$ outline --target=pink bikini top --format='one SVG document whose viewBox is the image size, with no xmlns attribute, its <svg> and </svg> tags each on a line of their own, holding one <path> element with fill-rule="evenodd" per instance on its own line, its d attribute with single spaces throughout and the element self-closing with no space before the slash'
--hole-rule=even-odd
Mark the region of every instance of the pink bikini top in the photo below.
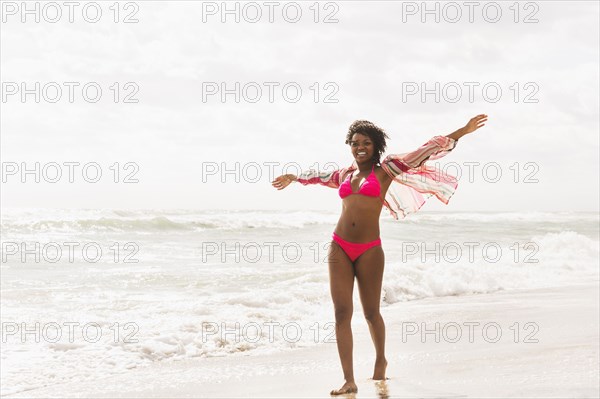
<svg viewBox="0 0 600 399">
<path fill-rule="evenodd" d="M 351 194 L 359 194 L 371 197 L 379 197 L 381 188 L 380 184 L 374 172 L 374 164 L 371 172 L 364 183 L 359 187 L 359 191 L 355 193 L 352 190 L 351 184 L 352 172 L 340 186 L 339 189 L 339 196 L 343 199 Z"/>
</svg>

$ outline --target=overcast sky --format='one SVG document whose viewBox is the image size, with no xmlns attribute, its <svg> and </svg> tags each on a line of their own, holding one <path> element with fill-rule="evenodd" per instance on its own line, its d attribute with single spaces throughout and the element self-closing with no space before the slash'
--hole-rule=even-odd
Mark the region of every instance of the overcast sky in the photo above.
<svg viewBox="0 0 600 399">
<path fill-rule="evenodd" d="M 3 207 L 262 209 L 339 209 L 341 201 L 334 189 L 296 184 L 277 192 L 269 182 L 289 165 L 288 174 L 300 169 L 348 166 L 353 160 L 344 139 L 349 125 L 356 119 L 367 119 L 385 129 L 390 137 L 387 154 L 413 151 L 433 136 L 450 134 L 480 112 L 490 115 L 486 126 L 460 140 L 455 150 L 437 162 L 462 172 L 457 191 L 447 206 L 432 198 L 423 209 L 434 211 L 495 211 L 560 210 L 599 211 L 599 2 L 519 2 L 480 2 L 471 10 L 463 3 L 427 3 L 432 13 L 424 13 L 420 2 L 365 1 L 277 3 L 271 10 L 264 2 L 227 4 L 240 15 L 223 13 L 221 2 L 141 1 L 120 4 L 118 16 L 110 2 L 100 2 L 101 18 L 94 24 L 96 8 L 82 1 L 73 11 L 73 23 L 69 22 L 69 8 L 39 8 L 40 21 L 22 11 L 20 2 L 3 2 L 1 32 L 1 150 L 3 178 L 1 197 Z M 99 165 L 103 175 L 97 184 L 82 179 L 83 164 Z M 46 173 L 37 184 L 33 174 L 22 176 L 23 166 L 34 170 L 36 161 Z M 53 162 L 61 165 L 62 179 L 51 184 L 56 171 Z M 75 162 L 73 183 L 68 182 L 68 162 Z M 35 102 L 35 82 L 40 82 L 40 103 Z M 97 102 L 92 102 L 98 87 L 103 91 Z M 86 177 L 94 178 L 94 168 L 89 168 Z M 73 89 L 73 102 L 69 102 L 69 84 Z M 221 97 L 222 85 L 230 93 Z M 139 22 L 124 24 L 125 17 Z M 87 101 L 81 88 L 87 84 Z M 22 88 L 31 90 L 23 99 Z M 240 88 L 236 102 L 236 81 Z"/>
</svg>

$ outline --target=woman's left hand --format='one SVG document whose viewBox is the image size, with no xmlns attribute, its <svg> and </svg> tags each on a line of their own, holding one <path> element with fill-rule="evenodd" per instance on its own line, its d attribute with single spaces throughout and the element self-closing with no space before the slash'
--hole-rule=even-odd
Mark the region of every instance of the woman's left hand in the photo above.
<svg viewBox="0 0 600 399">
<path fill-rule="evenodd" d="M 485 125 L 485 123 L 487 120 L 488 115 L 484 114 L 481 114 L 476 116 L 469 120 L 469 121 L 463 128 L 463 130 L 464 134 L 468 134 L 473 132 L 481 127 Z"/>
</svg>

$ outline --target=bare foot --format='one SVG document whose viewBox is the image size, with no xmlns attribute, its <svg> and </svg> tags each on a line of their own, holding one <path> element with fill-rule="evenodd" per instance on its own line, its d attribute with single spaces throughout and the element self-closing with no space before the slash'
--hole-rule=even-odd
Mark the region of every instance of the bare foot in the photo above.
<svg viewBox="0 0 600 399">
<path fill-rule="evenodd" d="M 376 360 L 374 369 L 374 373 L 372 379 L 375 380 L 384 380 L 386 379 L 385 375 L 388 362 L 384 357 L 383 359 L 379 360 L 380 359 Z"/>
<path fill-rule="evenodd" d="M 352 393 L 357 393 L 358 389 L 355 383 L 353 382 L 347 382 L 338 390 L 332 390 L 329 395 L 338 395 Z"/>
</svg>

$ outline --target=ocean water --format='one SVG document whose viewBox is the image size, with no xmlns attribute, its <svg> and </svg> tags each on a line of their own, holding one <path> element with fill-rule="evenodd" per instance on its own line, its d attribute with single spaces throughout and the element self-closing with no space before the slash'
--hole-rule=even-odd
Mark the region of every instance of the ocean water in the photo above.
<svg viewBox="0 0 600 399">
<path fill-rule="evenodd" d="M 2 395 L 54 384 L 93 379 L 158 362 L 217 356 L 246 356 L 334 342 L 333 307 L 329 294 L 327 251 L 339 214 L 326 212 L 252 211 L 3 209 L 1 217 L 2 249 L 1 277 L 2 337 Z M 400 302 L 456 295 L 475 295 L 494 291 L 576 284 L 599 279 L 599 213 L 549 212 L 508 213 L 420 212 L 398 222 L 382 215 L 381 237 L 386 259 L 381 308 Z M 362 310 L 355 284 L 354 308 L 359 318 Z"/>
</svg>

